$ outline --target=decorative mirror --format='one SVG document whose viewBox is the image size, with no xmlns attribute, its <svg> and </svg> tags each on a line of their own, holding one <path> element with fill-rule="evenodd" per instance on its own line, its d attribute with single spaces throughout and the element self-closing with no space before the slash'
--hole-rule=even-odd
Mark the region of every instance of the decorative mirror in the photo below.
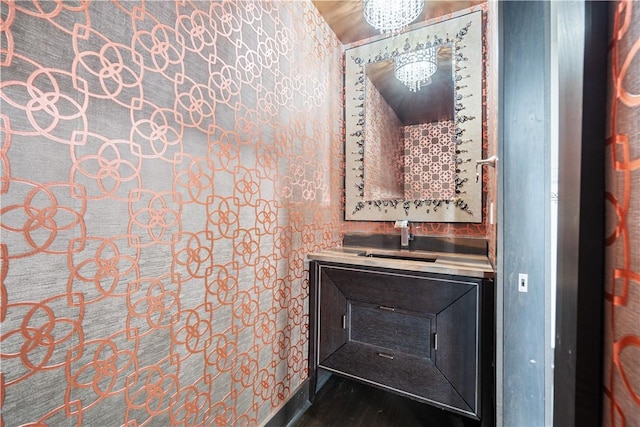
<svg viewBox="0 0 640 427">
<path fill-rule="evenodd" d="M 482 222 L 482 179 L 476 179 L 476 161 L 482 157 L 482 90 L 483 72 L 482 49 L 482 12 L 478 11 L 350 49 L 345 52 L 346 200 L 346 220 L 389 220 L 406 219 L 423 222 Z"/>
</svg>

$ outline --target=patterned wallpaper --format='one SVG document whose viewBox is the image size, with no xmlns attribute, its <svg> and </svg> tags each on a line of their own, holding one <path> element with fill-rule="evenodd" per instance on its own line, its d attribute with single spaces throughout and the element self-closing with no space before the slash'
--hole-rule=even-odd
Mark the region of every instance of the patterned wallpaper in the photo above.
<svg viewBox="0 0 640 427">
<path fill-rule="evenodd" d="M 342 169 L 341 46 L 310 2 L 152 1 L 84 1 L 1 0 L 0 47 L 1 237 L 0 336 L 2 425 L 140 426 L 145 425 L 255 425 L 267 420 L 306 378 L 308 280 L 304 254 L 340 243 Z"/>
<path fill-rule="evenodd" d="M 370 79 L 365 76 L 366 80 L 365 87 L 366 99 L 365 119 L 367 126 L 365 134 L 364 157 L 364 196 L 366 200 L 402 199 L 404 192 L 404 179 L 403 168 L 404 162 L 402 140 L 402 124 L 392 107 L 385 100 Z"/>
<path fill-rule="evenodd" d="M 455 182 L 456 157 L 454 139 L 455 127 L 453 121 L 443 121 L 436 123 L 430 123 L 408 126 L 404 127 L 405 169 L 405 191 L 404 198 L 409 200 L 420 199 L 450 199 L 455 197 Z"/>
<path fill-rule="evenodd" d="M 611 4 L 611 36 L 609 45 L 610 65 L 608 120 L 608 132 L 606 144 L 606 160 L 607 176 L 605 200 L 607 224 L 605 296 L 604 385 L 604 426 L 640 426 L 640 299 L 640 95 L 640 4 L 633 1 L 618 1 Z"/>
<path fill-rule="evenodd" d="M 483 123 L 483 134 L 487 143 L 483 148 L 486 158 L 497 154 L 499 133 L 499 99 L 498 94 L 499 80 L 498 57 L 499 48 L 498 13 L 498 6 L 497 2 L 490 2 L 485 12 L 485 39 L 483 45 L 483 51 L 486 85 L 484 100 L 486 119 Z M 492 265 L 496 266 L 497 248 L 497 215 L 499 204 L 497 196 L 497 183 L 498 175 L 495 167 L 484 166 L 482 175 L 483 189 L 486 195 L 484 203 L 484 223 L 488 245 L 488 253 Z"/>
<path fill-rule="evenodd" d="M 309 1 L 84 1 L 0 0 L 0 238 L 0 400 L 2 425 L 255 425 L 266 421 L 306 377 L 308 280 L 304 254 L 340 243 L 344 231 L 395 232 L 392 222 L 343 222 L 342 47 Z M 418 223 L 413 230 L 417 234 L 486 236 L 485 224 Z"/>
</svg>

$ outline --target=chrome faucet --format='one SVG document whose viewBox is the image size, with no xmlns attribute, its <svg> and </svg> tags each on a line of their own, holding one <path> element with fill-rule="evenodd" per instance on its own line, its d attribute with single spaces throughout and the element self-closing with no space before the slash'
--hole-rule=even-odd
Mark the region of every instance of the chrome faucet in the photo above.
<svg viewBox="0 0 640 427">
<path fill-rule="evenodd" d="M 409 249 L 409 242 L 413 239 L 413 235 L 410 231 L 409 220 L 397 220 L 395 223 L 395 228 L 399 228 L 401 231 L 401 238 L 400 249 Z"/>
</svg>

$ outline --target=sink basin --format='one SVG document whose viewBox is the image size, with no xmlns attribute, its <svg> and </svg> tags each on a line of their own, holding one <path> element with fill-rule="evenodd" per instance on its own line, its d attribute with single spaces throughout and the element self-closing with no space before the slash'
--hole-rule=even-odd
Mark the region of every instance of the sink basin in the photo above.
<svg viewBox="0 0 640 427">
<path fill-rule="evenodd" d="M 435 262 L 438 258 L 432 254 L 428 253 L 424 253 L 404 251 L 368 251 L 358 255 L 367 257 L 393 259 L 404 260 L 427 262 Z"/>
<path fill-rule="evenodd" d="M 343 247 L 339 249 L 339 251 L 346 254 L 350 254 L 359 256 L 363 256 L 366 255 L 366 250 L 365 250 L 361 248 L 355 248 Z"/>
</svg>

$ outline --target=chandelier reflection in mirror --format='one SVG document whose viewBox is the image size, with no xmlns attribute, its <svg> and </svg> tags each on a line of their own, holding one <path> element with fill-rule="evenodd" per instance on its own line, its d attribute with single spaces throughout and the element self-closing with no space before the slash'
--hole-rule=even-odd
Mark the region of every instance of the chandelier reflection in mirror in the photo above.
<svg viewBox="0 0 640 427">
<path fill-rule="evenodd" d="M 431 83 L 431 77 L 437 70 L 437 52 L 435 47 L 427 47 L 398 55 L 394 60 L 394 76 L 413 92 L 417 92 L 421 88 Z"/>
<path fill-rule="evenodd" d="M 363 6 L 365 19 L 370 25 L 379 30 L 382 34 L 393 33 L 401 30 L 417 18 L 423 10 L 424 4 L 424 0 L 364 0 Z"/>
</svg>

